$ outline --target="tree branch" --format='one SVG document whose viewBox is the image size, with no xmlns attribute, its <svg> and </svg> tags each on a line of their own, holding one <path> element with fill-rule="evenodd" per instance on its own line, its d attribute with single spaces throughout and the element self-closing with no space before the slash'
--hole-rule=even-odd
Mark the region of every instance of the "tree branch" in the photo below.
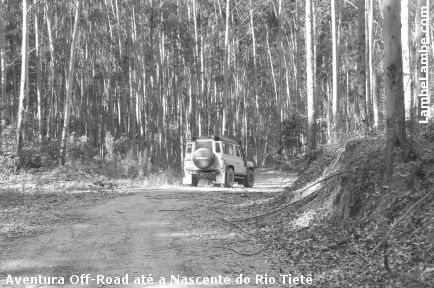
<svg viewBox="0 0 434 288">
<path fill-rule="evenodd" d="M 370 256 L 377 250 L 379 249 L 384 242 L 397 226 L 398 224 L 404 220 L 407 216 L 411 214 L 415 208 L 419 205 L 430 196 L 433 195 L 433 192 L 429 191 L 425 196 L 420 199 L 407 210 L 397 221 L 395 221 L 386 234 L 381 240 L 371 251 L 368 255 Z"/>
<path fill-rule="evenodd" d="M 256 215 L 246 218 L 229 220 L 227 220 L 232 222 L 241 221 L 245 221 L 250 220 L 261 217 L 276 213 L 289 207 L 305 199 L 313 194 L 316 194 L 318 191 L 315 193 L 313 193 L 296 201 L 292 202 L 289 203 L 281 207 L 274 210 L 269 211 L 263 214 Z M 348 170 L 341 171 L 339 172 L 326 177 L 312 184 L 307 187 L 302 189 L 302 191 L 306 190 L 316 185 L 317 184 L 327 180 L 331 178 L 342 174 L 351 171 L 356 170 L 354 169 L 346 169 Z"/>
</svg>

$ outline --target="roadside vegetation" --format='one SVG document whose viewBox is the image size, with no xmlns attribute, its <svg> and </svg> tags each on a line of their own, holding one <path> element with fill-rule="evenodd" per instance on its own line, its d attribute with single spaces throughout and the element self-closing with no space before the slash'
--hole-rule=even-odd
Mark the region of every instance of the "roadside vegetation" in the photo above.
<svg viewBox="0 0 434 288">
<path fill-rule="evenodd" d="M 403 158 L 394 163 L 392 176 L 387 176 L 385 166 L 387 154 L 384 136 L 355 136 L 347 140 L 343 146 L 331 145 L 321 147 L 286 165 L 298 173 L 298 179 L 282 192 L 275 195 L 251 195 L 247 193 L 242 197 L 235 194 L 225 195 L 225 201 L 212 199 L 204 209 L 214 211 L 214 221 L 222 222 L 243 241 L 250 241 L 251 250 L 248 254 L 229 248 L 236 254 L 246 257 L 267 251 L 273 256 L 269 261 L 275 264 L 276 271 L 296 275 L 312 273 L 316 287 L 434 287 L 434 158 L 433 129 L 415 132 L 412 139 L 412 148 L 407 150 Z M 237 247 L 232 243 L 227 247 Z"/>
</svg>

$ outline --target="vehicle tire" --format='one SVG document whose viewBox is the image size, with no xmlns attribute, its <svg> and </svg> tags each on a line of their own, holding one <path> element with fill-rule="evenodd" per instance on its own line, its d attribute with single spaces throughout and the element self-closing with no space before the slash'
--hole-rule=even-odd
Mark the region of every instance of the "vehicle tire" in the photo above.
<svg viewBox="0 0 434 288">
<path fill-rule="evenodd" d="M 232 187 L 234 183 L 234 179 L 235 177 L 234 172 L 232 168 L 228 168 L 225 174 L 225 180 L 224 187 L 230 188 Z"/>
<path fill-rule="evenodd" d="M 197 187 L 198 185 L 199 179 L 194 176 L 192 176 L 192 182 L 191 186 Z"/>
<path fill-rule="evenodd" d="M 254 173 L 253 169 L 247 169 L 247 171 L 244 182 L 244 186 L 247 187 L 253 187 L 254 183 Z"/>
</svg>

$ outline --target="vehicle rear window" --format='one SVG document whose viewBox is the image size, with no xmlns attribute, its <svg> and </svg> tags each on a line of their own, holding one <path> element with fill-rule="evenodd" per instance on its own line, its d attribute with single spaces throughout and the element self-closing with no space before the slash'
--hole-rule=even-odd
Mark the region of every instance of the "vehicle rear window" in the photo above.
<svg viewBox="0 0 434 288">
<path fill-rule="evenodd" d="M 191 153 L 192 151 L 192 145 L 193 144 L 189 143 L 187 145 L 187 153 Z"/>
<path fill-rule="evenodd" d="M 207 148 L 212 151 L 212 141 L 206 140 L 204 141 L 196 141 L 195 144 L 195 150 L 197 150 L 201 148 Z"/>
<path fill-rule="evenodd" d="M 217 153 L 221 153 L 221 146 L 220 142 L 215 142 L 215 152 Z"/>
</svg>

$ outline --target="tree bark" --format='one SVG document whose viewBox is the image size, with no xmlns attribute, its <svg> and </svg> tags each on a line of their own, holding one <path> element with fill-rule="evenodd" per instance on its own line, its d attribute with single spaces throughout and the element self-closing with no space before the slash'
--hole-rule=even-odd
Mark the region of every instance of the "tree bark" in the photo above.
<svg viewBox="0 0 434 288">
<path fill-rule="evenodd" d="M 362 130 L 368 131 L 369 125 L 367 116 L 366 97 L 366 73 L 365 52 L 366 48 L 365 25 L 365 0 L 359 0 L 358 3 L 358 58 L 357 68 L 358 76 L 358 89 L 359 107 L 362 121 L 363 125 Z"/>
<path fill-rule="evenodd" d="M 64 106 L 64 122 L 62 132 L 61 156 L 60 160 L 60 164 L 64 166 L 66 159 L 66 147 L 69 122 L 70 118 L 70 111 L 72 99 L 72 94 L 74 75 L 75 56 L 76 50 L 76 42 L 78 41 L 79 27 L 78 28 L 80 13 L 81 0 L 76 0 L 76 6 L 75 17 L 73 30 L 72 37 L 70 57 L 68 76 L 66 83 L 66 94 Z"/>
<path fill-rule="evenodd" d="M 393 168 L 394 148 L 401 147 L 406 144 L 405 123 L 404 96 L 403 86 L 402 67 L 401 28 L 400 15 L 400 2 L 392 0 L 383 0 L 384 10 L 384 28 L 383 32 L 385 55 L 384 64 L 386 79 L 385 78 L 386 101 L 386 130 L 388 153 L 386 168 L 387 175 L 391 175 Z"/>
</svg>

